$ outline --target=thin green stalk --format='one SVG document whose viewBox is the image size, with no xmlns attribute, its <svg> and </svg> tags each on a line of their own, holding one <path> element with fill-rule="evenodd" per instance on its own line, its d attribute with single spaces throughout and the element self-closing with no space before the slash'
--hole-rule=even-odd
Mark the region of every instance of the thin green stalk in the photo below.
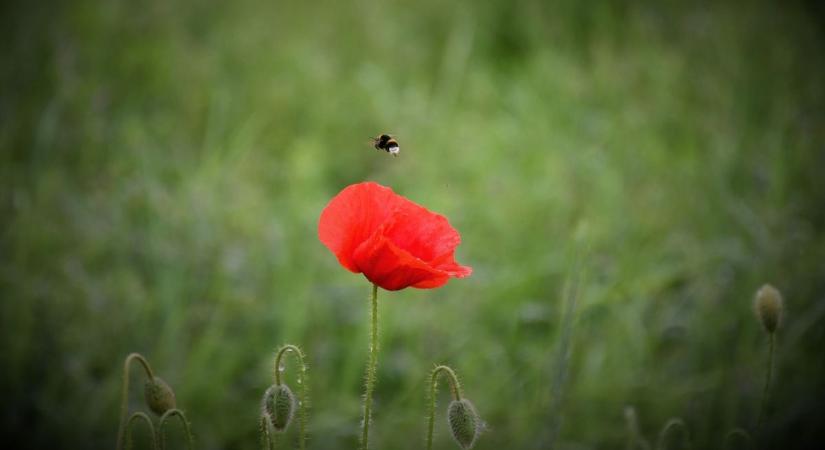
<svg viewBox="0 0 825 450">
<path fill-rule="evenodd" d="M 157 448 L 157 441 L 155 429 L 150 418 L 144 412 L 135 412 L 129 417 L 125 427 L 126 450 L 132 450 L 132 425 L 137 420 L 143 420 L 148 426 L 150 434 L 151 449 L 156 450 Z"/>
<path fill-rule="evenodd" d="M 263 450 L 274 450 L 272 438 L 269 428 L 269 421 L 265 415 L 262 415 L 260 419 L 261 443 Z"/>
<path fill-rule="evenodd" d="M 451 385 L 451 391 L 455 400 L 460 401 L 463 394 L 461 386 L 456 375 L 452 369 L 447 366 L 439 365 L 433 371 L 431 377 L 429 397 L 428 426 L 427 436 L 426 440 L 427 450 L 431 450 L 433 438 L 437 386 L 438 380 L 438 375 L 442 373 L 446 373 Z"/>
<path fill-rule="evenodd" d="M 122 388 L 120 408 L 120 417 L 116 447 L 119 450 L 123 448 L 124 433 L 126 426 L 128 410 L 129 376 L 130 366 L 132 361 L 136 360 L 140 363 L 149 379 L 154 379 L 154 374 L 148 362 L 143 356 L 138 353 L 131 353 L 125 358 L 122 379 Z"/>
<path fill-rule="evenodd" d="M 769 352 L 766 370 L 766 376 L 757 423 L 757 430 L 761 430 L 769 398 L 769 392 L 772 374 L 775 342 L 775 333 L 770 333 L 769 344 Z"/>
<path fill-rule="evenodd" d="M 563 295 L 565 299 L 560 341 L 556 356 L 554 372 L 551 387 L 552 396 L 549 408 L 550 415 L 548 448 L 553 449 L 561 426 L 561 412 L 564 389 L 566 382 L 569 362 L 572 351 L 572 343 L 576 320 L 576 309 L 580 286 L 582 282 L 581 267 L 581 262 L 577 261 L 573 278 L 564 286 Z"/>
<path fill-rule="evenodd" d="M 366 373 L 364 405 L 364 414 L 361 443 L 361 450 L 368 450 L 369 429 L 371 418 L 372 395 L 376 379 L 376 372 L 378 348 L 378 315 L 377 294 L 378 286 L 374 284 L 372 289 L 371 304 L 371 324 L 369 354 L 369 359 Z"/>
<path fill-rule="evenodd" d="M 262 433 L 261 444 L 264 450 L 274 450 L 277 448 L 280 434 L 271 432 L 271 426 L 269 420 L 266 416 L 262 415 L 260 419 L 261 435 Z"/>
<path fill-rule="evenodd" d="M 160 450 L 164 450 L 166 445 L 165 441 L 164 426 L 170 417 L 175 416 L 179 418 L 186 436 L 187 448 L 189 450 L 193 450 L 193 438 L 191 432 L 190 426 L 183 412 L 177 408 L 173 408 L 164 413 L 159 420 L 158 431 L 158 435 L 160 443 Z"/>
<path fill-rule="evenodd" d="M 306 442 L 307 412 L 307 390 L 308 390 L 306 377 L 307 373 L 307 368 L 305 362 L 305 356 L 299 347 L 289 344 L 281 347 L 276 355 L 274 371 L 275 373 L 275 385 L 281 385 L 281 361 L 285 353 L 290 352 L 296 356 L 298 360 L 300 368 L 297 380 L 299 387 L 299 396 L 298 400 L 299 414 L 299 445 L 301 450 L 305 450 Z"/>
</svg>

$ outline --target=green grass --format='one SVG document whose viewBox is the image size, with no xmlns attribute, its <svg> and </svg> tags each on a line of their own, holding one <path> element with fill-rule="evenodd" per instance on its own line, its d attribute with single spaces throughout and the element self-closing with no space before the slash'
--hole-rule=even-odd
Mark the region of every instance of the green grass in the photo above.
<svg viewBox="0 0 825 450">
<path fill-rule="evenodd" d="M 558 448 L 623 448 L 628 438 L 622 410 L 632 404 L 650 443 L 670 417 L 683 417 L 695 448 L 718 448 L 729 428 L 755 426 L 768 342 L 751 310 L 752 294 L 768 281 L 786 296 L 787 319 L 778 335 L 775 379 L 764 442 L 777 449 L 819 444 L 825 436 L 817 421 L 824 406 L 825 262 L 825 97 L 822 24 L 807 4 L 708 2 L 691 6 L 673 2 L 457 2 L 315 2 L 242 0 L 238 2 L 68 2 L 53 6 L 4 5 L 0 105 L 0 391 L 3 434 L 32 447 L 110 448 L 116 439 L 120 367 L 127 353 L 141 351 L 172 386 L 193 427 L 197 448 L 256 448 L 260 397 L 270 384 L 273 353 L 283 343 L 297 344 L 307 353 L 311 390 L 309 449 L 356 448 L 367 347 L 369 283 L 343 269 L 316 238 L 317 219 L 325 203 L 346 184 L 373 179 L 447 217 L 463 236 L 457 260 L 474 268 L 473 276 L 433 291 L 380 292 L 381 343 L 371 439 L 374 448 L 419 449 L 424 445 L 427 383 L 434 364 L 448 364 L 461 375 L 464 390 L 490 428 L 476 449 L 539 449 L 549 443 L 552 423 L 559 420 Z M 559 416 L 550 417 L 565 285 L 580 259 L 584 268 Z M 367 138 L 380 132 L 397 133 L 402 154 L 395 159 L 372 149 Z M 444 416 L 449 397 L 444 389 L 439 399 L 434 448 L 453 448 Z"/>
</svg>

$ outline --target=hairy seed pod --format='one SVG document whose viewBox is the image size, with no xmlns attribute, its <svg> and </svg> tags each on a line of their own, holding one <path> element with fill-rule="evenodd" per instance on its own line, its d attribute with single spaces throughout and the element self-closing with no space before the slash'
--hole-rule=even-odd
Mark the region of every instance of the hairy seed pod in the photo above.
<svg viewBox="0 0 825 450">
<path fill-rule="evenodd" d="M 175 395 L 171 387 L 162 379 L 158 377 L 154 377 L 151 379 L 146 379 L 144 386 L 144 395 L 146 403 L 152 412 L 158 415 L 162 415 L 167 411 L 176 407 L 176 400 Z"/>
<path fill-rule="evenodd" d="M 461 448 L 465 449 L 469 449 L 473 446 L 480 429 L 480 420 L 471 402 L 465 398 L 460 400 L 453 400 L 450 404 L 448 410 L 448 423 L 452 435 Z"/>
<path fill-rule="evenodd" d="M 783 300 L 781 294 L 776 288 L 769 284 L 765 284 L 757 291 L 754 302 L 754 308 L 757 316 L 765 329 L 769 334 L 773 334 L 779 326 L 782 318 L 783 308 Z"/>
<path fill-rule="evenodd" d="M 275 431 L 280 432 L 284 431 L 290 424 L 295 411 L 295 396 L 286 384 L 272 385 L 265 393 L 263 403 L 263 413 L 267 416 Z"/>
</svg>

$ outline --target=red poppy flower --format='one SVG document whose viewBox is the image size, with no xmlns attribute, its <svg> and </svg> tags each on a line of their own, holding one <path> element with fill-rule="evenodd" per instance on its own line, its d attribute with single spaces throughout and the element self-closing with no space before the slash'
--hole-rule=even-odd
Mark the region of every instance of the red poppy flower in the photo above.
<svg viewBox="0 0 825 450">
<path fill-rule="evenodd" d="M 452 277 L 461 278 L 471 275 L 472 268 L 456 264 L 453 253 L 460 242 L 460 235 L 449 223 L 445 217 L 430 211 L 393 192 L 390 188 L 371 182 L 365 182 L 348 186 L 332 199 L 321 213 L 318 232 L 320 241 L 335 255 L 343 266 L 354 273 L 363 273 L 370 281 L 387 290 L 398 290 L 408 287 L 428 289 L 442 286 Z"/>
</svg>

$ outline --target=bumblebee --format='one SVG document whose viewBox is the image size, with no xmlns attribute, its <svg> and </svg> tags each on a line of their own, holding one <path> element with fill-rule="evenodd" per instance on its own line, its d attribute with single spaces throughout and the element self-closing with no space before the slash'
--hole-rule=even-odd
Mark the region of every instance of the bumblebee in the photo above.
<svg viewBox="0 0 825 450">
<path fill-rule="evenodd" d="M 374 147 L 378 150 L 383 150 L 397 157 L 400 150 L 397 140 L 393 136 L 386 134 L 382 134 L 377 137 L 372 138 Z"/>
</svg>

